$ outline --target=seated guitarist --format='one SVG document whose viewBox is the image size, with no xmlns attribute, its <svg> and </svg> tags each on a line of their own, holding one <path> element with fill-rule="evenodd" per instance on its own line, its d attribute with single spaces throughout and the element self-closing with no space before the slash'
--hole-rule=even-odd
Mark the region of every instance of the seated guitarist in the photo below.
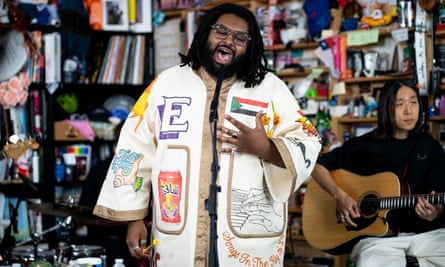
<svg viewBox="0 0 445 267">
<path fill-rule="evenodd" d="M 395 173 L 402 184 L 408 184 L 408 191 L 404 194 L 423 194 L 423 196 L 445 192 L 445 153 L 441 145 L 425 131 L 421 117 L 423 113 L 421 100 L 416 86 L 407 81 L 395 80 L 386 83 L 380 93 L 378 103 L 378 124 L 376 129 L 364 135 L 352 139 L 346 142 L 341 146 L 321 156 L 318 161 L 312 174 L 315 181 L 336 200 L 337 221 L 354 230 L 362 216 L 359 209 L 358 200 L 354 199 L 341 188 L 334 181 L 330 172 L 337 169 L 344 169 L 359 175 L 365 176 L 387 171 Z M 412 208 L 392 210 L 388 213 L 388 220 L 397 230 L 394 235 L 382 237 L 363 237 L 353 246 L 350 258 L 358 267 L 399 266 L 405 266 L 413 260 L 418 262 L 418 266 L 445 266 L 445 216 L 443 210 L 444 199 L 437 201 L 435 205 L 428 202 L 426 198 L 418 197 Z"/>
</svg>

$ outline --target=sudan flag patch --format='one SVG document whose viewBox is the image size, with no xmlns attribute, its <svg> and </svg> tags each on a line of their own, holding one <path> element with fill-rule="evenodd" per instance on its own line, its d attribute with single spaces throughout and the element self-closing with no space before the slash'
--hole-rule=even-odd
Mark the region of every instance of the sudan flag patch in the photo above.
<svg viewBox="0 0 445 267">
<path fill-rule="evenodd" d="M 250 116 L 254 116 L 260 111 L 267 111 L 269 104 L 269 103 L 246 98 L 236 97 L 232 97 L 230 112 L 244 114 Z"/>
</svg>

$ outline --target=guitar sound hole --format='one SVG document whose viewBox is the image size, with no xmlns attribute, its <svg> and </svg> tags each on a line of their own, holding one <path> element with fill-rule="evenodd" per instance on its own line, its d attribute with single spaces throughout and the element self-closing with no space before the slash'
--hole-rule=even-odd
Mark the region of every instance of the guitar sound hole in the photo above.
<svg viewBox="0 0 445 267">
<path fill-rule="evenodd" d="M 365 218 L 368 218 L 373 216 L 377 213 L 379 206 L 378 198 L 377 195 L 373 194 L 367 194 L 360 202 L 360 210 L 362 214 Z"/>
<path fill-rule="evenodd" d="M 361 212 L 361 217 L 353 220 L 357 225 L 357 227 L 345 226 L 348 231 L 358 231 L 368 227 L 369 226 L 376 220 L 379 205 L 378 202 L 378 198 L 376 194 L 372 193 L 371 193 L 364 196 L 359 203 L 359 207 Z"/>
</svg>

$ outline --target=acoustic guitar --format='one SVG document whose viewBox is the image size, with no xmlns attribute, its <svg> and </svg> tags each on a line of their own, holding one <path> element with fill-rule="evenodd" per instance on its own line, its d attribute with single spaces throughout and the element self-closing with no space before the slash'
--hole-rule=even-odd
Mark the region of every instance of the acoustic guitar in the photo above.
<svg viewBox="0 0 445 267">
<path fill-rule="evenodd" d="M 334 255 L 338 255 L 350 252 L 353 245 L 361 239 L 368 236 L 379 237 L 390 236 L 397 233 L 397 229 L 387 221 L 387 215 L 391 209 L 410 208 L 414 207 L 417 201 L 417 197 L 423 197 L 433 204 L 443 204 L 445 201 L 445 193 L 413 195 L 401 195 L 401 186 L 398 177 L 394 174 L 390 172 L 382 172 L 374 175 L 366 176 L 358 175 L 342 169 L 338 169 L 331 172 L 333 179 L 345 192 L 358 201 L 361 217 L 354 220 L 358 227 L 348 227 L 337 221 L 336 202 L 333 197 L 320 187 L 316 181 L 312 181 L 308 183 L 307 190 L 305 195 L 302 216 L 302 224 L 304 237 L 311 246 L 320 250 L 325 251 Z"/>
</svg>

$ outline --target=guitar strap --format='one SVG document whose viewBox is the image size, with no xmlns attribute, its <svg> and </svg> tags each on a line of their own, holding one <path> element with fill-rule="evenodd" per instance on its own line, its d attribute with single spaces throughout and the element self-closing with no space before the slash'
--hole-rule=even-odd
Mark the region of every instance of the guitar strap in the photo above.
<svg viewBox="0 0 445 267">
<path fill-rule="evenodd" d="M 410 158 L 409 156 L 405 164 L 402 176 L 399 179 L 401 183 L 401 194 L 405 195 L 410 194 L 410 191 L 408 182 L 406 178 L 408 166 L 409 165 L 408 163 Z M 411 152 L 410 155 L 411 157 Z"/>
<path fill-rule="evenodd" d="M 418 140 L 419 137 L 415 137 L 416 139 L 414 143 L 410 149 L 404 167 L 402 174 L 402 175 L 399 179 L 401 183 L 401 194 L 405 195 L 409 195 L 410 193 L 410 189 L 409 184 L 407 178 L 408 169 L 410 160 L 413 156 L 413 152 L 416 146 L 417 146 Z"/>
<path fill-rule="evenodd" d="M 402 175 L 398 177 L 400 184 L 401 195 L 409 195 L 410 193 L 410 188 L 406 176 L 407 178 L 408 169 L 410 160 L 413 154 L 414 148 L 416 146 L 417 142 L 417 140 L 412 146 L 410 149 L 403 168 Z M 389 236 L 394 235 L 396 235 L 399 231 L 398 226 L 400 222 L 401 216 L 400 211 L 396 209 L 393 209 L 389 211 L 387 215 L 384 219 L 385 223 L 388 223 L 389 227 L 388 234 Z"/>
</svg>

